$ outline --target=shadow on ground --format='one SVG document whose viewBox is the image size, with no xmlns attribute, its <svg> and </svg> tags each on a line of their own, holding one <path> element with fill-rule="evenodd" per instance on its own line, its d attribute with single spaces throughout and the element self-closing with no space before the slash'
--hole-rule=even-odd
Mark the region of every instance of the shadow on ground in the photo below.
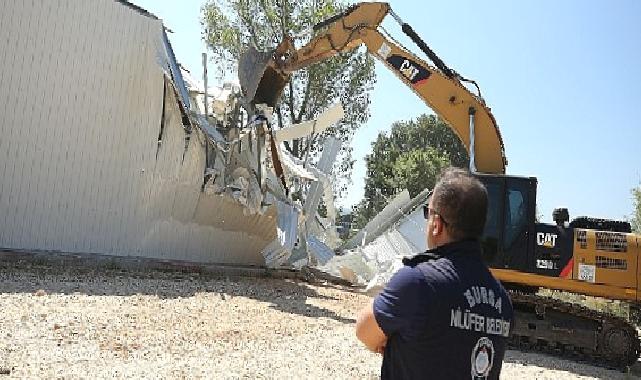
<svg viewBox="0 0 641 380">
<path fill-rule="evenodd" d="M 11 261 L 0 261 L 0 293 L 14 293 L 79 294 L 99 296 L 116 296 L 153 295 L 160 298 L 171 299 L 193 296 L 198 293 L 216 293 L 224 297 L 246 297 L 270 304 L 270 307 L 283 312 L 315 318 L 320 317 L 330 318 L 343 323 L 355 323 L 354 319 L 341 316 L 328 309 L 308 304 L 307 299 L 316 299 L 333 300 L 333 298 L 321 294 L 304 282 L 284 279 L 243 277 L 232 277 L 202 273 L 193 269 L 148 270 L 101 267 L 84 267 L 76 265 L 65 265 L 35 260 L 15 260 Z"/>
</svg>

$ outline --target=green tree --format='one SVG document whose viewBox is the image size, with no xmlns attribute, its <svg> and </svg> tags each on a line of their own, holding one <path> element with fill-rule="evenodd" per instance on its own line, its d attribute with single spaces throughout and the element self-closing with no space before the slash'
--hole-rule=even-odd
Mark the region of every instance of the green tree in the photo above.
<svg viewBox="0 0 641 380">
<path fill-rule="evenodd" d="M 224 73 L 235 70 L 240 54 L 251 45 L 259 51 L 273 50 L 286 36 L 307 36 L 296 41 L 298 47 L 310 40 L 313 25 L 341 11 L 345 7 L 340 0 L 303 0 L 299 1 L 283 0 L 209 0 L 202 6 L 202 19 L 205 41 L 213 54 L 212 59 Z M 374 61 L 363 48 L 341 54 L 296 72 L 284 90 L 275 114 L 281 128 L 315 118 L 325 109 L 340 100 L 345 110 L 345 116 L 341 122 L 324 133 L 340 138 L 343 142 L 342 160 L 339 164 L 341 173 L 348 178 L 353 164 L 349 147 L 354 131 L 369 119 L 369 94 L 375 80 Z M 318 141 L 320 136 L 312 136 L 306 141 L 297 140 L 290 144 L 286 144 L 286 149 L 299 158 L 318 152 Z"/>
<path fill-rule="evenodd" d="M 458 138 L 447 124 L 433 115 L 422 115 L 415 120 L 403 121 L 394 123 L 389 134 L 380 133 L 377 138 L 372 144 L 372 153 L 366 157 L 367 174 L 366 172 L 364 199 L 355 207 L 356 224 L 361 227 L 382 210 L 390 199 L 404 189 L 408 189 L 411 197 L 415 196 L 423 190 L 434 186 L 437 178 L 443 168 L 450 166 L 467 167 L 469 160 L 467 152 Z"/>
<path fill-rule="evenodd" d="M 450 166 L 449 158 L 444 154 L 429 146 L 427 149 L 414 149 L 410 151 L 401 153 L 397 159 L 394 166 L 396 177 L 396 185 L 397 189 L 407 188 L 411 196 L 415 196 L 425 189 L 434 187 L 437 177 L 444 168 Z"/>
<path fill-rule="evenodd" d="M 631 222 L 633 231 L 641 233 L 641 184 L 632 190 L 633 199 L 634 207 L 634 213 Z"/>
</svg>

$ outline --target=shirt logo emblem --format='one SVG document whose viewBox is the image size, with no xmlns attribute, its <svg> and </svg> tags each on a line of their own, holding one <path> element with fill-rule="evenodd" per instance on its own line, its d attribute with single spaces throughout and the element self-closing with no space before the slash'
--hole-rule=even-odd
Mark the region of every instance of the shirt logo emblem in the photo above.
<svg viewBox="0 0 641 380">
<path fill-rule="evenodd" d="M 494 350 L 492 341 L 486 337 L 481 337 L 472 350 L 471 359 L 471 376 L 472 380 L 485 380 L 489 374 L 493 364 L 495 350 Z"/>
</svg>

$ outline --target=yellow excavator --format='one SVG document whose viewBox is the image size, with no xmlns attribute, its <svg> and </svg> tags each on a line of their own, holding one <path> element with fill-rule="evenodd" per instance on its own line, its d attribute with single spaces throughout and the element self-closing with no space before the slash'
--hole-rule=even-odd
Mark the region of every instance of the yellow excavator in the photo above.
<svg viewBox="0 0 641 380">
<path fill-rule="evenodd" d="M 314 26 L 316 36 L 303 47 L 296 49 L 291 39 L 287 38 L 273 51 L 262 55 L 252 52 L 242 59 L 239 74 L 245 96 L 253 103 L 275 106 L 292 72 L 363 45 L 441 117 L 446 121 L 467 148 L 470 158 L 470 168 L 486 187 L 489 195 L 488 218 L 482 241 L 485 259 L 494 274 L 510 292 L 515 310 L 515 319 L 511 334 L 511 344 L 522 349 L 564 353 L 575 358 L 610 367 L 624 368 L 635 363 L 641 350 L 636 327 L 626 319 L 541 295 L 539 290 L 548 289 L 627 302 L 632 310 L 641 307 L 641 262 L 641 237 L 632 233 L 628 222 L 582 217 L 570 221 L 567 209 L 555 209 L 553 215 L 555 224 L 536 223 L 536 178 L 505 175 L 506 161 L 503 142 L 496 122 L 481 96 L 477 85 L 448 67 L 411 28 L 392 11 L 387 3 L 369 2 L 352 5 L 346 11 Z M 380 26 L 384 18 L 391 15 L 432 64 L 420 59 L 383 32 Z M 478 93 L 474 94 L 465 85 L 476 87 Z"/>
</svg>

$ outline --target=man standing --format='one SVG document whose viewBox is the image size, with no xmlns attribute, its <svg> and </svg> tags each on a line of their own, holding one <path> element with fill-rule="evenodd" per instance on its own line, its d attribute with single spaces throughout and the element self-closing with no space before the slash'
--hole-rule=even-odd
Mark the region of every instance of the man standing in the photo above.
<svg viewBox="0 0 641 380">
<path fill-rule="evenodd" d="M 482 260 L 480 238 L 483 232 L 487 213 L 487 192 L 482 184 L 465 170 L 448 168 L 442 175 L 424 209 L 426 223 L 428 252 L 403 261 L 405 266 L 395 274 L 382 292 L 359 313 L 355 335 L 372 351 L 383 354 L 381 379 L 498 379 L 513 315 L 512 305 L 506 291 L 493 276 Z"/>
</svg>

